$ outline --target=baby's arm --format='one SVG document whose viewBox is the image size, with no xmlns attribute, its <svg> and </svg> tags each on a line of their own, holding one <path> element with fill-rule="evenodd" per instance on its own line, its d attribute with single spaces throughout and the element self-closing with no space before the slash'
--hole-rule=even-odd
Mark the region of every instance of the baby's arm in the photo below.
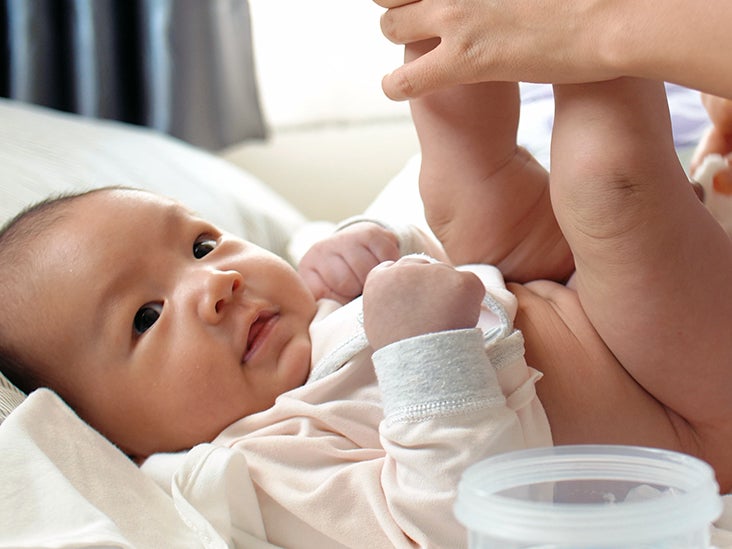
<svg viewBox="0 0 732 549">
<path fill-rule="evenodd" d="M 384 261 L 398 259 L 400 254 L 398 237 L 390 230 L 376 223 L 360 222 L 348 226 L 313 245 L 305 254 L 298 265 L 299 272 L 314 295 L 316 299 L 329 298 L 344 304 L 361 295 L 366 276 L 372 268 Z"/>
<path fill-rule="evenodd" d="M 395 225 L 387 224 L 378 219 L 361 216 L 355 216 L 342 221 L 336 231 L 316 243 L 303 255 L 298 267 L 300 273 L 317 299 L 326 298 L 335 300 L 343 304 L 361 295 L 366 276 L 372 268 L 384 261 L 395 260 L 404 255 L 422 253 L 444 262 L 449 261 L 442 247 L 433 236 L 427 234 L 413 225 Z"/>
<path fill-rule="evenodd" d="M 491 364 L 482 332 L 476 325 L 485 289 L 475 274 L 456 270 L 447 265 L 408 256 L 393 264 L 380 266 L 370 273 L 364 291 L 364 327 L 371 345 L 377 349 L 373 355 L 384 413 L 379 432 L 386 454 L 379 478 L 391 517 L 416 546 L 453 548 L 466 546 L 467 536 L 454 517 L 452 509 L 460 476 L 467 466 L 496 453 L 525 448 L 528 441 L 517 413 L 506 401 L 498 377 L 498 364 Z M 500 357 L 510 357 L 511 346 L 501 339 L 501 352 Z M 520 391 L 533 390 L 533 378 L 527 380 Z"/>
<path fill-rule="evenodd" d="M 383 263 L 369 273 L 364 289 L 364 328 L 372 349 L 378 350 L 394 342 L 429 333 L 472 328 L 476 327 L 485 290 L 479 278 L 474 273 L 459 271 L 444 263 L 434 263 L 427 259 L 410 256 L 401 259 L 395 263 Z"/>
</svg>

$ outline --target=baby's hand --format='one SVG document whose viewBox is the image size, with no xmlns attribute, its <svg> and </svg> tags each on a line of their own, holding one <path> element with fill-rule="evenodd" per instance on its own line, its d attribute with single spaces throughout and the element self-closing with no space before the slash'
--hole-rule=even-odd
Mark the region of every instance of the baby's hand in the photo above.
<svg viewBox="0 0 732 549">
<path fill-rule="evenodd" d="M 472 273 L 458 270 L 444 263 L 431 263 L 425 259 L 406 256 L 395 263 L 385 263 L 372 270 L 367 277 L 364 289 L 364 326 L 371 348 L 377 350 L 391 343 L 414 336 L 442 331 L 476 327 L 485 290 L 479 278 Z"/>
<path fill-rule="evenodd" d="M 367 275 L 374 267 L 384 261 L 398 259 L 400 255 L 398 239 L 391 231 L 375 223 L 361 222 L 349 226 L 314 244 L 301 259 L 298 270 L 316 299 L 329 298 L 344 304 L 361 295 Z"/>
</svg>

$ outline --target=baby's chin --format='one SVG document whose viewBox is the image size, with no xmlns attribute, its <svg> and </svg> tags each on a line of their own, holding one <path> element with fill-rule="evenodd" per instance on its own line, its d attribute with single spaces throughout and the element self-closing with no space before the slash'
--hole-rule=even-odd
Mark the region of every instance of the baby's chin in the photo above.
<svg viewBox="0 0 732 549">
<path fill-rule="evenodd" d="M 278 376 L 281 381 L 281 392 L 285 392 L 304 385 L 310 373 L 311 363 L 312 346 L 309 335 L 301 335 L 293 338 L 285 348 L 279 358 L 278 363 Z"/>
</svg>

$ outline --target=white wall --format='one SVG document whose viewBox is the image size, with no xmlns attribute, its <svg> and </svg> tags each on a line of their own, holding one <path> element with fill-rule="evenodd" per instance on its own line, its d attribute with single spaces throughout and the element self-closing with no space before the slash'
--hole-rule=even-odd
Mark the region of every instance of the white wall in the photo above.
<svg viewBox="0 0 732 549">
<path fill-rule="evenodd" d="M 294 126 L 370 121 L 387 118 L 408 118 L 408 104 L 393 102 L 384 96 L 380 86 L 381 77 L 399 65 L 402 58 L 402 47 L 390 43 L 380 32 L 379 19 L 384 10 L 370 0 L 250 0 L 255 59 L 264 113 L 270 127 L 275 131 Z"/>
<path fill-rule="evenodd" d="M 381 34 L 379 19 L 384 10 L 370 0 L 249 0 L 252 19 L 252 30 L 261 101 L 270 132 L 266 142 L 249 141 L 225 151 L 225 156 L 263 180 L 312 219 L 338 220 L 363 211 L 373 198 L 420 148 L 408 110 L 408 104 L 392 102 L 383 95 L 380 85 L 383 75 L 402 64 L 402 48 L 389 42 Z M 553 113 L 551 87 L 526 85 L 518 140 L 547 165 L 549 158 L 549 142 Z M 677 122 L 697 119 L 692 109 L 679 110 L 679 99 L 688 98 L 688 90 L 681 98 L 670 95 Z M 701 108 L 697 97 L 692 97 L 697 111 Z"/>
</svg>

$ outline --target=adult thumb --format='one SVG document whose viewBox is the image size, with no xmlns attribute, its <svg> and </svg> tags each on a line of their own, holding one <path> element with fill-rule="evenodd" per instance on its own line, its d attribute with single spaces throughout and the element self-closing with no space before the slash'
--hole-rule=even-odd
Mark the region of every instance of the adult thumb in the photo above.
<svg viewBox="0 0 732 549">
<path fill-rule="evenodd" d="M 433 50 L 415 59 L 404 64 L 385 76 L 382 80 L 382 90 L 391 100 L 400 101 L 417 98 L 449 84 L 444 66 L 440 61 L 439 52 L 439 46 Z"/>
</svg>

